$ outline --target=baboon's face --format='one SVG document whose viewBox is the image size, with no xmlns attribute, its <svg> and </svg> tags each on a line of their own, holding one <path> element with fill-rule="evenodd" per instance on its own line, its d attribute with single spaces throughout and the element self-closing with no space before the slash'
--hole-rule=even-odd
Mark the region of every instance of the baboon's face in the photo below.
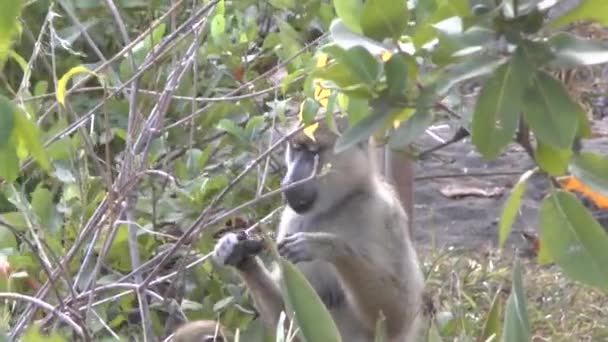
<svg viewBox="0 0 608 342">
<path fill-rule="evenodd" d="M 337 137 L 322 125 L 315 135 L 315 142 L 302 133 L 291 138 L 286 149 L 286 157 L 287 171 L 282 182 L 282 187 L 308 179 L 316 172 L 317 178 L 303 182 L 284 191 L 284 196 L 289 206 L 298 214 L 303 214 L 328 210 L 337 202 L 354 190 L 369 177 L 370 171 L 369 157 L 367 153 L 367 143 L 361 143 L 349 149 L 338 154 L 334 152 L 334 145 Z"/>
</svg>

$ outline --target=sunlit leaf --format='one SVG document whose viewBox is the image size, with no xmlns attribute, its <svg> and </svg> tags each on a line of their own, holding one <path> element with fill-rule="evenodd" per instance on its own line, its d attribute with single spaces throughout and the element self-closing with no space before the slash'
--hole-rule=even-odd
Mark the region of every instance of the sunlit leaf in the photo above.
<svg viewBox="0 0 608 342">
<path fill-rule="evenodd" d="M 585 152 L 574 156 L 572 159 L 569 169 L 572 174 L 594 190 L 606 197 L 608 197 L 608 158 L 591 152 Z"/>
<path fill-rule="evenodd" d="M 341 19 L 345 26 L 355 33 L 362 33 L 362 29 L 360 23 L 360 19 L 363 7 L 363 2 L 360 0 L 335 0 L 333 1 L 337 16 Z"/>
<path fill-rule="evenodd" d="M 216 39 L 225 33 L 226 28 L 225 7 L 224 0 L 219 0 L 215 12 L 215 14 L 212 19 L 210 25 L 210 31 L 212 38 Z"/>
<path fill-rule="evenodd" d="M 517 260 L 513 268 L 513 273 L 511 293 L 507 301 L 503 329 L 502 342 L 522 342 L 531 341 L 530 329 L 528 315 L 526 306 L 526 302 L 522 280 L 521 263 Z"/>
<path fill-rule="evenodd" d="M 534 170 L 529 170 L 522 175 L 517 183 L 513 188 L 510 195 L 505 204 L 500 218 L 499 227 L 499 246 L 502 248 L 511 232 L 512 226 L 517 216 L 527 184 L 528 179 L 534 174 Z"/>
<path fill-rule="evenodd" d="M 311 341 L 338 342 L 342 340 L 330 313 L 325 306 L 314 289 L 307 280 L 303 274 L 290 263 L 284 259 L 280 259 L 280 263 L 282 274 L 281 286 L 283 295 L 288 311 L 288 315 L 293 315 L 299 329 L 299 335 L 306 341 Z"/>
<path fill-rule="evenodd" d="M 547 172 L 550 176 L 560 176 L 566 173 L 570 160 L 573 154 L 570 149 L 556 149 L 538 140 L 536 149 L 534 152 L 536 161 L 543 171 Z"/>
<path fill-rule="evenodd" d="M 544 72 L 539 72 L 535 75 L 533 85 L 526 90 L 524 97 L 524 118 L 537 138 L 544 143 L 556 149 L 569 149 L 571 146 L 578 129 L 579 121 L 577 112 L 583 110 L 580 106 L 572 100 L 561 82 Z"/>
<path fill-rule="evenodd" d="M 84 66 L 80 65 L 72 68 L 67 72 L 58 80 L 57 84 L 56 95 L 57 99 L 60 104 L 65 105 L 65 98 L 67 90 L 67 84 L 70 79 L 76 75 L 81 74 L 87 74 L 97 76 L 96 74 Z"/>
<path fill-rule="evenodd" d="M 381 41 L 386 38 L 390 38 L 399 39 L 406 28 L 408 23 L 408 15 L 407 2 L 399 0 L 368 0 L 364 3 L 361 15 L 360 24 L 363 32 L 365 36 Z"/>
<path fill-rule="evenodd" d="M 517 127 L 522 106 L 523 92 L 527 87 L 530 79 L 531 69 L 524 57 L 522 52 L 519 48 L 509 62 L 498 67 L 492 76 L 486 81 L 481 90 L 474 111 L 472 125 L 472 142 L 480 153 L 488 160 L 496 158 L 500 153 L 512 140 Z"/>
<path fill-rule="evenodd" d="M 603 289 L 608 291 L 608 273 L 606 273 L 606 265 L 608 265 L 608 235 L 605 231 L 576 197 L 570 193 L 562 190 L 552 191 L 548 197 L 543 200 L 540 210 L 540 231 L 541 243 L 548 251 L 552 258 L 563 270 L 566 275 L 575 280 Z"/>
<path fill-rule="evenodd" d="M 361 46 L 356 46 L 346 50 L 336 45 L 329 45 L 322 50 L 335 59 L 336 63 L 345 65 L 361 83 L 372 83 L 378 80 L 380 73 L 380 64 L 372 54 L 368 50 Z"/>
</svg>

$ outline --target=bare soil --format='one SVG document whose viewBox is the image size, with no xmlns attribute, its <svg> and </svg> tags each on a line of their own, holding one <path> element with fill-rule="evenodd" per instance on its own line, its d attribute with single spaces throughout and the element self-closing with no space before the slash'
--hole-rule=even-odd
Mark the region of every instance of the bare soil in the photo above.
<svg viewBox="0 0 608 342">
<path fill-rule="evenodd" d="M 522 148 L 513 144 L 496 160 L 489 162 L 478 154 L 468 138 L 438 151 L 426 159 L 415 163 L 416 178 L 424 177 L 415 181 L 414 236 L 418 248 L 425 249 L 432 247 L 452 247 L 470 249 L 496 248 L 498 239 L 498 222 L 505 202 L 521 174 L 534 167 L 534 163 Z M 521 232 L 536 232 L 539 204 L 546 194 L 549 184 L 544 176 L 534 176 L 529 182 L 519 215 L 507 244 L 511 248 L 525 249 L 530 247 L 530 242 L 524 239 Z M 583 149 L 600 153 L 604 155 L 608 155 L 608 116 L 593 123 L 594 131 L 599 132 L 598 136 L 584 142 Z M 501 195 L 493 197 L 467 196 L 456 198 L 450 198 L 440 192 L 449 187 L 466 187 L 489 191 L 503 190 Z M 419 142 L 423 150 L 438 144 L 438 142 L 426 134 Z M 433 131 L 446 140 L 452 137 L 455 129 L 446 128 Z M 454 175 L 449 177 L 427 178 L 434 175 Z M 595 214 L 608 216 L 608 212 Z"/>
</svg>

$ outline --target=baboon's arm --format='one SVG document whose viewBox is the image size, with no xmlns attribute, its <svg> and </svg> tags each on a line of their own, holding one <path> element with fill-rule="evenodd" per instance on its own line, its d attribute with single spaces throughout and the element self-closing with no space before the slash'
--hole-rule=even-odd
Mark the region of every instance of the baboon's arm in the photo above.
<svg viewBox="0 0 608 342">
<path fill-rule="evenodd" d="M 245 261 L 238 268 L 240 274 L 250 292 L 257 310 L 260 314 L 264 326 L 271 331 L 275 330 L 281 312 L 285 310 L 284 304 L 279 287 L 276 281 L 258 257 L 251 257 Z"/>
</svg>

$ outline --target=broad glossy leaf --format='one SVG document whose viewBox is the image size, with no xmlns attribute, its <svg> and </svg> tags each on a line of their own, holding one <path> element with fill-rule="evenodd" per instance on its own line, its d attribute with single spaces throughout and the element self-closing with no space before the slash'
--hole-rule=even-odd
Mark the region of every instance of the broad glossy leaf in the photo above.
<svg viewBox="0 0 608 342">
<path fill-rule="evenodd" d="M 9 99 L 3 96 L 0 96 L 0 148 L 6 146 L 12 136 L 14 125 L 15 106 Z"/>
<path fill-rule="evenodd" d="M 360 0 L 334 0 L 333 2 L 337 15 L 348 29 L 356 33 L 362 33 L 362 29 L 360 23 L 361 14 L 363 7 L 363 2 Z"/>
<path fill-rule="evenodd" d="M 579 121 L 577 112 L 582 111 L 581 107 L 571 99 L 563 84 L 551 76 L 541 70 L 534 77 L 533 85 L 527 89 L 524 98 L 524 118 L 538 139 L 556 149 L 569 149 L 571 146 L 578 129 Z"/>
<path fill-rule="evenodd" d="M 524 342 L 531 341 L 530 329 L 522 281 L 522 275 L 520 261 L 516 261 L 513 270 L 513 275 L 511 293 L 507 301 L 503 329 L 502 342 Z"/>
<path fill-rule="evenodd" d="M 527 184 L 528 179 L 534 174 L 534 170 L 529 170 L 522 175 L 517 183 L 513 188 L 509 197 L 506 202 L 500 218 L 499 227 L 499 246 L 502 248 L 511 232 L 512 226 L 516 219 Z"/>
<path fill-rule="evenodd" d="M 523 92 L 527 87 L 530 79 L 531 69 L 520 48 L 518 49 L 509 62 L 498 67 L 492 76 L 486 81 L 481 90 L 473 113 L 472 130 L 472 141 L 482 155 L 488 160 L 496 158 L 500 153 L 512 140 L 517 127 L 522 106 Z"/>
<path fill-rule="evenodd" d="M 570 149 L 556 149 L 538 140 L 536 149 L 534 152 L 536 161 L 543 171 L 547 172 L 550 176 L 560 176 L 566 173 L 569 163 L 573 153 Z"/>
<path fill-rule="evenodd" d="M 463 81 L 495 72 L 493 71 L 508 60 L 495 56 L 480 54 L 466 59 L 458 64 L 451 65 L 443 70 L 444 73 L 436 80 L 437 88 L 437 93 L 440 95 L 444 95 L 455 85 Z"/>
<path fill-rule="evenodd" d="M 362 83 L 373 83 L 377 81 L 380 75 L 381 70 L 379 61 L 364 47 L 360 46 L 355 46 L 346 50 L 336 45 L 330 45 L 322 50 L 334 58 L 336 63 L 345 65 L 353 75 L 355 77 Z"/>
<path fill-rule="evenodd" d="M 40 131 L 36 124 L 29 120 L 23 112 L 17 111 L 15 114 L 15 135 L 27 149 L 28 151 L 38 163 L 45 171 L 49 171 L 51 168 L 50 162 L 48 155 L 45 151 L 41 141 L 41 136 Z"/>
<path fill-rule="evenodd" d="M 347 27 L 342 20 L 336 19 L 332 21 L 330 28 L 331 41 L 344 49 L 347 49 L 356 46 L 361 46 L 366 48 L 372 55 L 379 55 L 386 51 L 387 47 L 383 46 L 380 42 L 375 41 L 358 33 L 354 32 Z"/>
<path fill-rule="evenodd" d="M 576 21 L 597 21 L 604 25 L 608 25 L 608 2 L 604 0 L 580 0 L 578 6 L 549 24 L 548 26 L 553 29 L 568 25 Z M 561 1 L 566 6 L 572 1 Z"/>
<path fill-rule="evenodd" d="M 402 35 L 408 24 L 408 16 L 407 1 L 403 0 L 366 0 L 363 6 L 360 22 L 363 34 L 378 41 L 381 41 L 386 38 L 391 38 L 398 39 Z"/>
<path fill-rule="evenodd" d="M 555 191 L 542 202 L 540 212 L 540 222 L 541 242 L 547 249 L 552 258 L 563 270 L 566 275 L 573 279 L 608 291 L 608 274 L 605 269 L 608 264 L 608 235 L 605 231 L 576 197 L 571 193 L 561 190 Z"/>
<path fill-rule="evenodd" d="M 559 33 L 551 37 L 547 42 L 555 56 L 555 60 L 551 62 L 551 66 L 568 68 L 583 65 L 588 65 L 599 64 L 608 62 L 608 45 L 604 42 L 580 38 L 568 33 Z"/>
<path fill-rule="evenodd" d="M 337 328 L 330 314 L 314 289 L 307 280 L 303 274 L 287 261 L 281 258 L 280 263 L 282 274 L 281 288 L 288 312 L 291 317 L 295 316 L 295 320 L 299 329 L 299 336 L 306 342 L 322 341 L 327 342 L 340 342 L 341 338 Z"/>
<path fill-rule="evenodd" d="M 501 328 L 501 314 L 503 310 L 503 300 L 501 291 L 498 291 L 495 295 L 493 300 L 489 311 L 485 319 L 484 327 L 481 335 L 478 341 L 487 341 L 493 337 L 493 341 L 498 340 L 498 336 L 500 336 Z"/>
<path fill-rule="evenodd" d="M 403 53 L 399 53 L 392 56 L 384 65 L 385 73 L 387 81 L 388 89 L 390 96 L 394 97 L 398 97 L 403 95 L 405 91 L 407 85 L 408 77 L 408 68 L 407 55 Z"/>
<path fill-rule="evenodd" d="M 362 119 L 358 121 L 351 127 L 344 132 L 337 140 L 334 147 L 334 152 L 339 153 L 368 138 L 377 131 L 383 127 L 387 120 L 394 113 L 396 109 L 392 108 L 385 103 L 387 102 L 382 102 L 372 107 L 371 113 Z"/>
<path fill-rule="evenodd" d="M 436 38 L 436 33 L 433 25 L 445 19 L 455 16 L 463 17 L 469 14 L 469 0 L 436 0 L 434 5 L 429 5 L 433 8 L 437 8 L 430 15 L 428 14 L 424 17 L 418 18 L 416 27 L 412 36 L 414 44 L 417 49 Z"/>
<path fill-rule="evenodd" d="M 591 152 L 585 152 L 574 156 L 569 167 L 570 172 L 577 178 L 591 188 L 604 196 L 608 197 L 608 158 Z"/>
</svg>

